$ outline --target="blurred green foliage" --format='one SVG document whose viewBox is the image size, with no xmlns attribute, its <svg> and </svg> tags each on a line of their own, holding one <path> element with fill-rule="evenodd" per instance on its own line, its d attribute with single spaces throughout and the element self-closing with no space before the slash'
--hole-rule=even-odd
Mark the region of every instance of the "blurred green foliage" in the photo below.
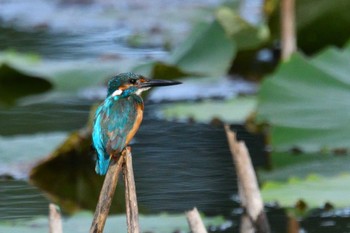
<svg viewBox="0 0 350 233">
<path fill-rule="evenodd" d="M 341 149 L 349 149 L 350 141 L 349 133 L 350 129 L 349 118 L 350 100 L 350 67 L 348 63 L 350 60 L 350 44 L 343 50 L 339 50 L 332 48 L 327 49 L 316 56 L 309 58 L 297 53 L 292 56 L 289 61 L 280 65 L 274 74 L 263 81 L 258 97 L 257 118 L 259 122 L 266 122 L 270 123 L 271 142 L 274 149 L 281 151 L 285 151 L 296 147 L 306 151 L 314 151 Z"/>
</svg>

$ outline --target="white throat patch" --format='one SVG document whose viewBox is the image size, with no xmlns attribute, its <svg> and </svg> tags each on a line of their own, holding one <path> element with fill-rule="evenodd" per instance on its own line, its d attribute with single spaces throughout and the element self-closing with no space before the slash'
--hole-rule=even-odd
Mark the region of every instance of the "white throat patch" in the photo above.
<svg viewBox="0 0 350 233">
<path fill-rule="evenodd" d="M 142 88 L 138 89 L 135 93 L 138 95 L 142 95 L 140 94 L 144 91 L 146 91 L 150 89 L 150 87 L 145 87 L 147 88 Z"/>
<path fill-rule="evenodd" d="M 112 97 L 117 96 L 118 96 L 122 94 L 124 92 L 122 90 L 118 89 L 114 91 L 111 96 L 114 96 Z"/>
</svg>

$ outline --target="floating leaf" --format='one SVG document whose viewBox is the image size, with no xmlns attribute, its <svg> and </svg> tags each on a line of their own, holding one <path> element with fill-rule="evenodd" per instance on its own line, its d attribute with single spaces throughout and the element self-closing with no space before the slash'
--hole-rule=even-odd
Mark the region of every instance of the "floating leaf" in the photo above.
<svg viewBox="0 0 350 233">
<path fill-rule="evenodd" d="M 221 76 L 227 74 L 235 57 L 237 50 L 248 49 L 254 49 L 261 45 L 269 38 L 268 28 L 263 25 L 259 26 L 255 26 L 242 19 L 235 11 L 228 7 L 220 7 L 215 14 L 216 18 L 212 21 L 198 24 L 192 31 L 192 33 L 178 46 L 171 52 L 169 60 L 164 63 L 149 63 L 137 67 L 133 70 L 142 71 L 154 77 L 164 77 L 169 76 L 172 78 L 181 77 L 185 75 L 192 76 Z"/>
<path fill-rule="evenodd" d="M 13 104 L 16 99 L 29 95 L 42 93 L 51 89 L 57 92 L 72 93 L 76 93 L 77 91 L 87 87 L 95 86 L 102 83 L 117 73 L 120 67 L 126 68 L 132 66 L 126 62 L 118 62 L 118 68 L 114 61 L 95 62 L 87 61 L 61 61 L 49 62 L 40 60 L 37 56 L 10 52 L 5 53 L 0 53 L 0 103 Z"/>
<path fill-rule="evenodd" d="M 183 72 L 188 73 L 205 75 L 210 76 L 217 76 L 226 74 L 234 57 L 236 50 L 234 42 L 228 37 L 220 24 L 216 20 L 210 23 L 203 23 L 198 25 L 183 43 L 178 46 L 171 55 L 170 63 L 179 67 Z"/>
<path fill-rule="evenodd" d="M 47 91 L 52 88 L 52 84 L 46 80 L 42 78 L 23 72 L 17 71 L 16 69 L 5 63 L 0 63 L 0 104 L 10 105 L 15 103 L 14 102 L 18 99 L 25 96 L 30 95 L 39 94 Z"/>
<path fill-rule="evenodd" d="M 350 157 L 346 155 L 341 155 L 335 156 L 335 155 L 315 153 L 316 154 L 302 154 L 280 153 L 272 153 L 270 157 L 273 169 L 267 171 L 263 169 L 259 170 L 259 177 L 261 181 L 287 181 L 291 177 L 296 177 L 302 179 L 306 177 L 311 174 L 315 174 L 327 177 L 338 175 L 341 172 L 349 172 L 348 164 L 350 163 Z"/>
<path fill-rule="evenodd" d="M 214 119 L 219 119 L 225 122 L 236 123 L 240 123 L 244 122 L 247 118 L 253 111 L 256 105 L 256 101 L 255 97 L 240 97 L 229 100 L 223 101 L 206 100 L 202 102 L 196 103 L 189 103 L 173 104 L 169 105 L 162 110 L 164 117 L 170 119 L 182 119 L 180 120 L 194 119 L 195 121 L 208 123 Z"/>
<path fill-rule="evenodd" d="M 52 89 L 53 86 L 51 82 L 47 80 L 48 76 L 47 73 L 42 72 L 41 61 L 38 56 L 33 55 L 29 54 L 19 54 L 12 52 L 6 52 L 4 53 L 0 53 L 0 104 L 11 105 L 15 103 L 17 99 L 29 95 L 40 94 Z"/>
<path fill-rule="evenodd" d="M 33 76 L 40 76 L 39 73 L 45 71 L 40 66 L 42 63 L 42 61 L 39 56 L 38 56 L 34 54 L 25 54 L 17 53 L 13 51 L 8 51 L 4 52 L 0 52 L 0 64 L 6 64 L 16 70 L 18 70 L 23 73 Z"/>
<path fill-rule="evenodd" d="M 88 62 L 80 63 L 71 62 L 63 64 L 58 68 L 52 68 L 51 80 L 55 83 L 56 90 L 60 91 L 69 92 L 74 92 L 90 86 L 95 86 L 102 83 L 107 80 L 113 76 L 117 73 L 117 65 L 113 62 L 93 62 L 95 63 Z"/>
<path fill-rule="evenodd" d="M 30 164 L 34 161 L 40 159 L 44 155 L 49 153 L 65 139 L 68 133 L 58 132 L 52 133 L 38 134 L 26 135 L 14 136 L 6 137 L 0 136 L 0 151 L 2 163 L 1 162 L 0 169 L 1 173 L 10 173 L 11 171 L 15 173 L 20 172 L 24 172 L 22 167 L 22 171 L 15 171 L 14 166 L 19 165 Z M 24 154 L 23 152 L 23 148 L 27 148 Z M 27 176 L 27 174 L 24 175 Z"/>
<path fill-rule="evenodd" d="M 292 207 L 300 200 L 305 201 L 309 208 L 321 207 L 327 202 L 334 204 L 338 208 L 348 206 L 349 202 L 350 188 L 343 184 L 348 184 L 350 181 L 350 174 L 345 174 L 332 177 L 326 177 L 314 175 L 309 175 L 306 179 L 290 178 L 288 183 L 276 182 L 266 182 L 262 188 L 262 195 L 265 202 L 272 202 L 276 201 L 280 204 L 287 207 Z"/>
<path fill-rule="evenodd" d="M 237 54 L 232 64 L 230 71 L 230 73 L 240 74 L 246 78 L 254 80 L 260 79 L 265 73 L 270 72 L 276 66 L 272 52 L 268 49 L 262 49 L 270 41 L 270 32 L 268 27 L 263 21 L 258 24 L 253 24 L 241 17 L 239 12 L 235 11 L 232 7 L 222 6 L 216 12 L 216 17 L 225 30 L 226 34 L 237 44 Z M 255 18 L 258 16 L 252 16 Z"/>
<path fill-rule="evenodd" d="M 250 49 L 254 49 L 256 48 L 269 39 L 269 33 L 268 29 L 266 25 L 256 26 L 251 24 L 242 18 L 237 12 L 232 9 L 228 7 L 222 7 L 217 10 L 216 15 L 217 19 L 225 30 L 228 35 L 236 42 L 238 50 Z"/>
<path fill-rule="evenodd" d="M 271 124 L 271 142 L 275 149 L 282 150 L 287 150 L 293 147 L 297 147 L 307 151 L 318 151 L 322 149 L 349 148 L 350 142 L 350 138 L 349 134 L 350 128 L 349 112 L 350 106 L 350 75 L 350 67 L 348 63 L 350 60 L 350 47 L 342 51 L 338 51 L 333 48 L 327 50 L 311 59 L 306 58 L 299 54 L 293 55 L 289 61 L 280 65 L 274 74 L 263 82 L 261 88 L 259 95 L 258 112 L 258 122 L 266 121 Z"/>
<path fill-rule="evenodd" d="M 96 175 L 94 167 L 93 152 L 91 146 L 91 131 L 86 129 L 79 132 L 72 133 L 50 156 L 32 168 L 30 175 L 30 181 L 38 187 L 45 191 L 54 202 L 58 203 L 68 212 L 72 212 L 80 208 L 90 209 L 91 210 L 95 209 L 99 194 L 99 190 L 101 189 L 104 177 Z M 111 209 L 112 213 L 119 213 L 125 210 L 123 189 L 118 185 L 115 198 L 119 200 L 115 202 Z"/>
<path fill-rule="evenodd" d="M 207 23 L 201 23 L 195 26 L 191 34 L 178 46 L 172 52 L 167 62 L 151 62 L 134 67 L 133 71 L 139 73 L 155 78 L 165 78 L 163 77 L 176 78 L 186 76 L 220 76 L 226 74 L 234 58 L 236 51 L 235 42 L 229 38 L 223 28 L 216 19 L 214 21 Z"/>
</svg>

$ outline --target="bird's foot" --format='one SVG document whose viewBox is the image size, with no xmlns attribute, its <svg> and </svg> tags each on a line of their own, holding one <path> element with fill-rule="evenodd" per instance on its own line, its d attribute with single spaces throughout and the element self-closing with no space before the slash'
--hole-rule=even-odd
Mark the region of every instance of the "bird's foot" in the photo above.
<svg viewBox="0 0 350 233">
<path fill-rule="evenodd" d="M 118 161 L 122 153 L 114 153 L 111 155 L 111 159 L 116 160 L 114 161 Z"/>
</svg>

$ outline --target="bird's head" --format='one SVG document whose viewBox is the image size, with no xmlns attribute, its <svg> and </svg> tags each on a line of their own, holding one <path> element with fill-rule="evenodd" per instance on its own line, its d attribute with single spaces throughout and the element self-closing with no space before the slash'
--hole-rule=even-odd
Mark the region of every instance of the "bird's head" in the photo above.
<svg viewBox="0 0 350 233">
<path fill-rule="evenodd" d="M 144 77 L 144 76 L 136 74 L 130 72 L 128 73 L 123 73 L 119 74 L 111 79 L 108 83 L 108 95 L 106 96 L 121 96 L 125 97 L 134 94 L 140 95 L 142 92 L 147 90 L 155 86 L 164 86 L 181 84 L 182 83 L 177 81 L 161 80 L 149 79 Z"/>
</svg>

